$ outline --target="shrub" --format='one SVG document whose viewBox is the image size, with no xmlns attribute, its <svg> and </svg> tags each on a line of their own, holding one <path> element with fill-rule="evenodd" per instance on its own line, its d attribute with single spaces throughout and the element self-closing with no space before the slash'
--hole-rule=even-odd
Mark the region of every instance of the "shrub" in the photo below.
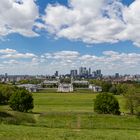
<svg viewBox="0 0 140 140">
<path fill-rule="evenodd" d="M 96 97 L 94 104 L 94 111 L 98 113 L 105 114 L 112 114 L 119 115 L 120 113 L 119 108 L 119 104 L 117 100 L 112 94 L 106 93 L 100 93 L 102 94 L 98 94 Z"/>
<path fill-rule="evenodd" d="M 8 100 L 9 100 L 11 95 L 17 90 L 16 87 L 8 85 L 0 85 L 0 104 L 8 104 Z"/>
<path fill-rule="evenodd" d="M 26 112 L 31 109 L 33 109 L 34 105 L 33 106 L 33 101 L 32 94 L 30 94 L 27 90 L 23 89 L 20 89 L 18 90 L 13 94 L 12 95 L 10 98 L 9 102 L 10 106 L 13 110 L 22 112 Z"/>
<path fill-rule="evenodd" d="M 117 92 L 117 90 L 115 86 L 112 86 L 109 90 L 110 93 L 116 94 Z"/>
</svg>

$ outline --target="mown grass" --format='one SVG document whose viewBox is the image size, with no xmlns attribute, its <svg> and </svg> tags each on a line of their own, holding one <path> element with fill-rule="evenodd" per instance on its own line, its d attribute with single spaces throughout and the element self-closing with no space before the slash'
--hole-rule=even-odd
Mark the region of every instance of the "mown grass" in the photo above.
<svg viewBox="0 0 140 140">
<path fill-rule="evenodd" d="M 118 130 L 108 129 L 64 129 L 56 128 L 52 129 L 43 127 L 22 126 L 8 125 L 1 125 L 0 130 L 0 139 L 3 140 L 83 140 L 81 139 L 86 140 L 139 140 L 140 136 L 140 135 L 139 131 L 135 130 L 128 130 L 122 129 Z"/>
<path fill-rule="evenodd" d="M 120 105 L 120 111 L 125 112 L 123 116 L 105 115 L 101 115 L 94 113 L 93 108 L 94 99 L 96 98 L 96 94 L 87 93 L 85 94 L 81 94 L 77 92 L 68 94 L 62 93 L 46 93 L 34 93 L 33 95 L 34 99 L 35 107 L 32 112 L 28 113 L 24 113 L 14 112 L 7 106 L 1 106 L 0 110 L 1 109 L 11 115 L 7 117 L 12 117 L 16 119 L 17 123 L 10 123 L 13 124 L 19 124 L 17 125 L 6 125 L 10 122 L 1 122 L 0 129 L 0 140 L 59 140 L 82 140 L 80 139 L 89 140 L 140 140 L 140 119 L 135 116 L 127 115 L 128 110 L 125 109 L 125 100 L 123 96 L 115 96 L 118 98 Z"/>
<path fill-rule="evenodd" d="M 59 112 L 70 111 L 68 112 L 72 111 L 81 112 L 81 111 L 85 112 L 89 112 L 93 111 L 93 100 L 95 99 L 96 95 L 94 94 L 81 94 L 75 93 L 77 94 L 72 93 L 68 94 L 62 93 L 54 93 L 40 94 L 36 93 L 35 95 L 34 93 L 34 101 L 36 105 L 33 111 L 36 112 L 44 112 L 57 111 Z"/>
</svg>

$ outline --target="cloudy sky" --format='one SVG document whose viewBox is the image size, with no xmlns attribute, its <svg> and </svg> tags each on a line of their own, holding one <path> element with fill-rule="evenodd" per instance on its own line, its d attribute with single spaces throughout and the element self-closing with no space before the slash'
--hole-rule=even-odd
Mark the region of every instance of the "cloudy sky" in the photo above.
<svg viewBox="0 0 140 140">
<path fill-rule="evenodd" d="M 53 74 L 57 69 L 62 73 L 68 73 L 70 69 L 77 69 L 81 66 L 91 67 L 93 70 L 102 69 L 103 74 L 113 74 L 117 72 L 124 74 L 124 73 L 131 74 L 138 74 L 140 69 L 140 0 L 1 0 L 0 9 L 0 75 L 6 72 L 10 74 Z"/>
</svg>

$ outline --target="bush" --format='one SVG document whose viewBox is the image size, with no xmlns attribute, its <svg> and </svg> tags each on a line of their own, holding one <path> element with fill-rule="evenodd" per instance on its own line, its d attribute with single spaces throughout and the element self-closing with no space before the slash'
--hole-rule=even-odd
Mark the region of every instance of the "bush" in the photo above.
<svg viewBox="0 0 140 140">
<path fill-rule="evenodd" d="M 12 95 L 10 98 L 9 103 L 10 106 L 13 110 L 22 112 L 26 112 L 31 109 L 33 109 L 34 105 L 33 106 L 33 101 L 32 94 L 30 94 L 27 90 L 23 89 L 20 89 L 13 94 Z"/>
<path fill-rule="evenodd" d="M 110 93 L 116 94 L 117 92 L 117 90 L 115 86 L 112 86 L 109 90 Z"/>
<path fill-rule="evenodd" d="M 119 104 L 117 100 L 112 94 L 106 93 L 100 93 L 102 94 L 98 94 L 96 97 L 94 104 L 94 111 L 101 114 L 111 114 L 120 115 L 119 106 Z"/>
<path fill-rule="evenodd" d="M 8 102 L 10 98 L 11 95 L 17 90 L 16 87 L 8 85 L 0 85 L 0 104 L 8 104 Z"/>
</svg>

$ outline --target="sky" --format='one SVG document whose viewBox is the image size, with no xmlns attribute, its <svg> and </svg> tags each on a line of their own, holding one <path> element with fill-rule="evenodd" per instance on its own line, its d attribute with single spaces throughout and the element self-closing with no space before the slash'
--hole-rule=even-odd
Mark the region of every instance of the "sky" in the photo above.
<svg viewBox="0 0 140 140">
<path fill-rule="evenodd" d="M 101 69 L 103 74 L 113 74 L 117 73 L 124 74 L 139 74 L 140 66 L 140 0 L 1 0 L 0 9 L 0 74 L 8 73 L 9 74 L 30 74 L 34 75 L 39 74 L 53 74 L 57 69 L 61 75 L 67 73 L 72 69 L 78 69 L 82 66 L 87 67 L 91 67 L 93 71 L 97 69 Z"/>
</svg>

